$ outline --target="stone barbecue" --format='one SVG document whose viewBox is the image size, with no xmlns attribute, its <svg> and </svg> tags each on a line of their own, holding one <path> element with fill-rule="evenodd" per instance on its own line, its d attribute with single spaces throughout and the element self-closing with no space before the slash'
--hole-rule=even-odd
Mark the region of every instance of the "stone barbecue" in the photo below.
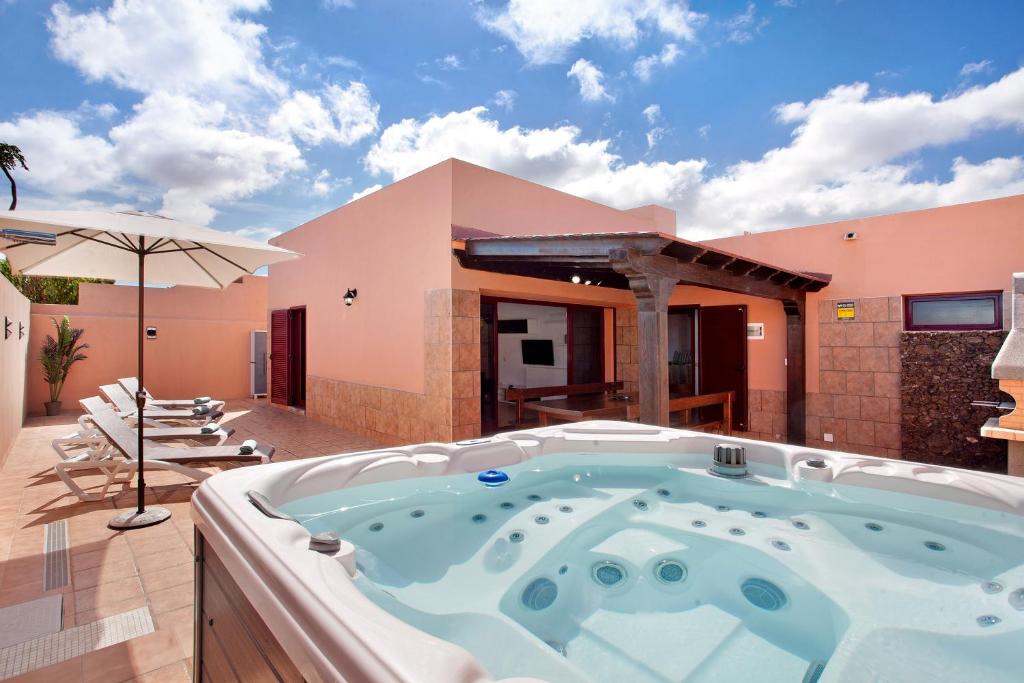
<svg viewBox="0 0 1024 683">
<path fill-rule="evenodd" d="M 1009 475 L 1024 476 L 1024 273 L 1015 273 L 1013 279 L 1012 302 L 1012 325 L 1008 336 L 996 357 L 992 367 L 992 378 L 998 380 L 1000 390 L 1010 395 L 1016 404 L 1014 410 L 999 417 L 990 418 L 981 429 L 981 436 L 997 439 L 1002 439 L 1008 441 L 1007 470 Z"/>
</svg>

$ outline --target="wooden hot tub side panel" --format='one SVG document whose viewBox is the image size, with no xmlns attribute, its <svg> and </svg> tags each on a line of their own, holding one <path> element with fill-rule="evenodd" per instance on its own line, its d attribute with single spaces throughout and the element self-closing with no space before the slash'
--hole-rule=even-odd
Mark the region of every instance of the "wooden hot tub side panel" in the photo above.
<svg viewBox="0 0 1024 683">
<path fill-rule="evenodd" d="M 262 619 L 252 606 L 214 551 L 205 541 L 201 533 L 195 530 L 195 592 L 196 616 L 194 650 L 194 683 L 253 683 L 264 682 L 301 683 L 304 679 Z"/>
</svg>

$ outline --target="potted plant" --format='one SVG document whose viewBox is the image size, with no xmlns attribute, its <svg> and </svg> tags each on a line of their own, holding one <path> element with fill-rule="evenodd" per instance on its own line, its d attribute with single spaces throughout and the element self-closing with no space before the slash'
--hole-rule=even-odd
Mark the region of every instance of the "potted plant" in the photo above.
<svg viewBox="0 0 1024 683">
<path fill-rule="evenodd" d="M 84 329 L 72 328 L 68 317 L 64 316 L 60 323 L 52 319 L 57 332 L 57 338 L 47 335 L 40 352 L 40 361 L 43 367 L 44 378 L 49 385 L 50 401 L 44 404 L 47 416 L 59 415 L 61 408 L 60 393 L 73 364 L 88 357 L 81 353 L 90 346 L 78 343 L 84 333 Z"/>
</svg>

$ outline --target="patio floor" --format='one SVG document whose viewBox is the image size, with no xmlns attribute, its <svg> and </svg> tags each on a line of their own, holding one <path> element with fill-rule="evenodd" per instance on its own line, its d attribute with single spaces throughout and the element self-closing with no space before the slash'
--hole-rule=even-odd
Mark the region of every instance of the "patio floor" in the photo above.
<svg viewBox="0 0 1024 683">
<path fill-rule="evenodd" d="M 109 617 L 106 631 L 117 631 L 133 620 L 145 623 L 145 607 L 152 619 L 152 632 L 82 654 L 5 680 L 12 681 L 118 682 L 137 681 L 173 683 L 191 681 L 193 573 L 193 530 L 188 503 L 195 486 L 181 484 L 187 479 L 171 472 L 147 472 L 147 503 L 157 503 L 172 510 L 172 519 L 155 527 L 119 533 L 105 526 L 116 510 L 135 506 L 135 488 L 113 489 L 103 502 L 83 503 L 69 493 L 52 470 L 58 460 L 49 442 L 75 430 L 77 414 L 52 418 L 31 418 L 26 422 L 0 473 L 0 608 L 51 595 L 63 594 L 63 635 L 88 639 L 89 629 L 74 629 Z M 288 411 L 271 407 L 264 401 L 240 400 L 228 402 L 221 424 L 235 428 L 232 443 L 251 438 L 276 447 L 275 461 L 376 448 L 372 441 Z M 43 591 L 45 525 L 66 519 L 70 551 L 70 582 L 64 587 Z M 15 645 L 0 650 L 0 678 L 41 662 L 39 651 L 55 651 L 53 645 L 32 640 L 36 645 L 15 653 Z M 77 476 L 84 487 L 101 476 Z"/>
</svg>

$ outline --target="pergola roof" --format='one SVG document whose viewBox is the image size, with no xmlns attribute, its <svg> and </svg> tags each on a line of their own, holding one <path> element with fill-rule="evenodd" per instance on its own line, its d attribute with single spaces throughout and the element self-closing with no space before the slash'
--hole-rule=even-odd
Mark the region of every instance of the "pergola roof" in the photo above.
<svg viewBox="0 0 1024 683">
<path fill-rule="evenodd" d="M 680 283 L 783 299 L 802 292 L 817 292 L 829 284 L 831 276 L 818 273 L 794 271 L 659 232 L 624 232 L 620 233 L 590 233 L 526 236 L 475 236 L 453 241 L 453 250 L 464 268 L 564 281 L 576 275 L 596 286 L 629 289 L 629 280 L 614 263 L 629 254 L 655 258 L 667 275 L 678 278 Z"/>
</svg>

